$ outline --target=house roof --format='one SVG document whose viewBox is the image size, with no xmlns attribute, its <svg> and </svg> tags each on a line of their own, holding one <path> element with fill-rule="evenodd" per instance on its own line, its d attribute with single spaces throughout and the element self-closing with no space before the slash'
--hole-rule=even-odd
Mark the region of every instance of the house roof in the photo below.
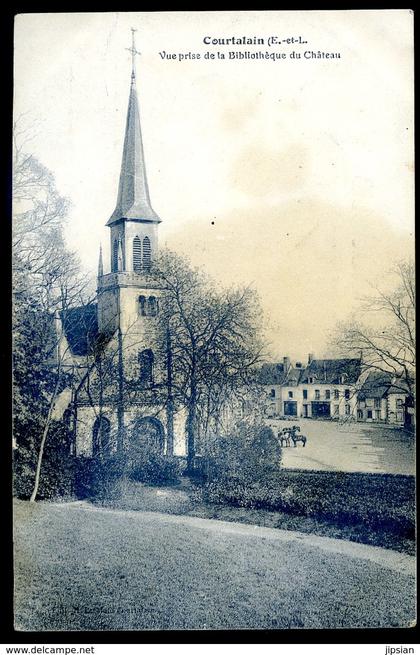
<svg viewBox="0 0 420 655">
<path fill-rule="evenodd" d="M 388 394 L 394 394 L 407 395 L 409 392 L 407 387 L 408 386 L 404 384 L 404 381 L 401 381 L 400 385 L 396 384 L 391 384 L 387 391 Z"/>
<path fill-rule="evenodd" d="M 287 373 L 285 381 L 285 384 L 296 385 L 298 384 L 302 375 L 303 370 L 302 368 L 290 367 Z"/>
<path fill-rule="evenodd" d="M 361 371 L 361 363 L 360 359 L 315 359 L 305 368 L 290 366 L 286 372 L 284 363 L 265 364 L 261 367 L 259 379 L 260 383 L 266 385 L 296 385 L 300 383 L 308 382 L 309 378 L 313 377 L 315 382 L 323 384 L 340 384 L 341 375 L 345 378 L 345 383 L 353 384 L 357 382 Z"/>
<path fill-rule="evenodd" d="M 358 399 L 363 400 L 367 398 L 382 398 L 386 396 L 391 384 L 391 378 L 390 374 L 385 373 L 378 371 L 371 371 L 362 386 L 358 394 Z"/>
<path fill-rule="evenodd" d="M 398 384 L 398 381 L 390 372 L 375 371 L 371 371 L 363 385 L 358 395 L 359 399 L 363 400 L 367 398 L 382 398 L 388 395 L 393 394 L 406 395 L 408 391 L 403 379 Z"/>
<path fill-rule="evenodd" d="M 97 304 L 89 304 L 89 305 L 68 309 L 60 313 L 61 317 L 64 334 L 68 342 L 71 354 L 78 356 L 83 356 L 88 354 L 96 340 L 98 335 Z"/>
<path fill-rule="evenodd" d="M 283 384 L 285 380 L 284 367 L 283 363 L 274 364 L 269 363 L 263 364 L 259 372 L 258 380 L 260 384 L 267 385 L 276 385 Z"/>
<path fill-rule="evenodd" d="M 304 370 L 300 379 L 300 383 L 307 383 L 311 377 L 314 378 L 314 381 L 321 384 L 340 384 L 341 377 L 344 376 L 344 384 L 352 384 L 356 383 L 360 375 L 361 369 L 361 359 L 350 359 L 342 358 L 340 359 L 313 359 Z"/>
</svg>

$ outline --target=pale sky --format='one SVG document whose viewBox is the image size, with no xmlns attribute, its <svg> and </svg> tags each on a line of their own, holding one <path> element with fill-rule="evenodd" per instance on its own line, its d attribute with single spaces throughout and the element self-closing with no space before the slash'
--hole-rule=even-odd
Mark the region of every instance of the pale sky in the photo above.
<svg viewBox="0 0 420 655">
<path fill-rule="evenodd" d="M 193 264 L 204 268 L 223 285 L 252 284 L 260 294 L 275 358 L 285 355 L 304 360 L 310 351 L 320 356 L 328 350 L 328 335 L 337 321 L 347 318 L 373 282 L 382 282 L 393 261 L 410 256 L 414 248 L 413 183 L 413 21 L 410 10 L 342 11 L 248 12 L 193 12 L 30 14 L 17 16 L 15 44 L 15 115 L 36 128 L 28 149 L 53 172 L 59 191 L 73 201 L 66 231 L 68 246 L 77 251 L 88 274 L 96 273 L 99 243 L 103 245 L 107 271 L 110 231 L 105 225 L 116 203 L 131 71 L 130 28 L 136 28 L 138 89 L 148 180 L 153 208 L 161 216 L 160 243 L 190 256 Z M 263 37 L 264 45 L 204 45 L 205 38 Z M 286 53 L 286 59 L 228 59 L 228 52 Z M 161 58 L 160 53 L 199 53 L 202 58 L 185 60 Z M 283 39 L 302 37 L 307 43 L 267 45 L 270 35 Z M 304 51 L 340 53 L 341 58 L 305 59 Z M 204 59 L 205 52 L 215 53 L 215 59 Z M 300 59 L 290 57 L 292 51 L 302 54 Z"/>
</svg>

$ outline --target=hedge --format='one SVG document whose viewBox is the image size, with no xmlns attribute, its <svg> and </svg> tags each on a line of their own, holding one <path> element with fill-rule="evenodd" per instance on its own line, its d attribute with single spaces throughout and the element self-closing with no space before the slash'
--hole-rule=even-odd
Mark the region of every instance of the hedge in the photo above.
<svg viewBox="0 0 420 655">
<path fill-rule="evenodd" d="M 260 508 L 324 520 L 340 525 L 354 525 L 362 523 L 371 530 L 381 530 L 411 539 L 415 537 L 415 477 L 398 475 L 294 470 L 284 469 L 276 473 L 263 477 L 258 480 L 247 480 L 237 476 L 213 478 L 204 484 L 204 496 L 207 502 L 252 508 Z"/>
</svg>

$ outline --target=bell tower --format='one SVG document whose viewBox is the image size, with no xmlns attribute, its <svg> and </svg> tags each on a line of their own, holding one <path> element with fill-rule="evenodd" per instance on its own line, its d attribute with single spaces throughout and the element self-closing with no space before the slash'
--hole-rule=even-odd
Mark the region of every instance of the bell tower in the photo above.
<svg viewBox="0 0 420 655">
<path fill-rule="evenodd" d="M 136 84 L 135 57 L 138 53 L 135 47 L 135 30 L 132 30 L 132 46 L 128 49 L 132 56 L 132 68 L 123 151 L 116 206 L 107 224 L 110 229 L 110 273 L 104 275 L 102 264 L 98 267 L 98 325 L 100 333 L 111 334 L 120 329 L 123 334 L 135 333 L 137 342 L 140 334 L 145 332 L 144 320 L 154 316 L 158 313 L 161 290 L 151 275 L 152 264 L 158 253 L 158 226 L 161 220 L 151 206 L 146 171 Z"/>
<path fill-rule="evenodd" d="M 97 312 L 99 336 L 97 366 L 92 373 L 92 385 L 88 395 L 90 404 L 96 392 L 97 406 L 95 410 L 86 403 L 78 408 L 79 423 L 77 452 L 95 455 L 104 428 L 109 443 L 107 453 L 126 453 L 133 463 L 143 451 L 173 455 L 175 446 L 180 454 L 185 454 L 185 417 L 181 411 L 175 416 L 172 394 L 171 358 L 169 354 L 169 338 L 159 319 L 166 291 L 156 278 L 153 265 L 158 253 L 158 226 L 161 221 L 151 205 L 147 180 L 136 85 L 134 29 L 131 44 L 129 49 L 132 57 L 132 67 L 125 132 L 116 206 L 106 225 L 110 228 L 110 263 L 104 265 L 101 247 L 99 254 L 97 282 Z"/>
</svg>

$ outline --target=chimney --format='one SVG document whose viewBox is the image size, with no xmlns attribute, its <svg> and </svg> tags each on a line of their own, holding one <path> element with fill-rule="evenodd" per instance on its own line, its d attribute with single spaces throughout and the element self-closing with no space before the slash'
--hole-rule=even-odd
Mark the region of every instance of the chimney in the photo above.
<svg viewBox="0 0 420 655">
<path fill-rule="evenodd" d="M 314 358 L 314 354 L 313 353 L 309 353 L 308 356 L 308 366 L 312 362 Z"/>
<path fill-rule="evenodd" d="M 283 362 L 284 372 L 286 373 L 289 371 L 290 367 L 290 358 L 288 357 L 283 357 Z"/>
</svg>

